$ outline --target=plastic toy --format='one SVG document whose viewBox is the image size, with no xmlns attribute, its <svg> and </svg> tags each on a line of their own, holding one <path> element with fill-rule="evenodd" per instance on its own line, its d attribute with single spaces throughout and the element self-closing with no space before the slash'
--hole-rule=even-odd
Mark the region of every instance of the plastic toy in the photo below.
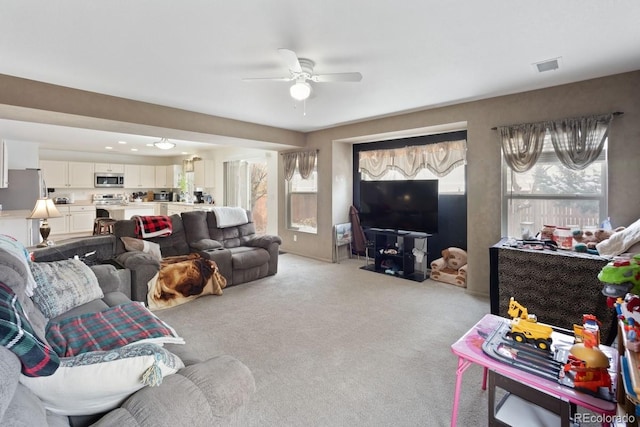
<svg viewBox="0 0 640 427">
<path fill-rule="evenodd" d="M 510 337 L 518 343 L 528 342 L 533 344 L 538 348 L 542 350 L 549 351 L 551 347 L 552 341 L 551 337 L 553 330 L 550 326 L 537 323 L 537 317 L 533 314 L 528 314 L 527 308 L 518 303 L 512 296 L 509 305 L 508 314 L 512 317 Z"/>
<path fill-rule="evenodd" d="M 616 301 L 615 306 L 618 320 L 621 320 L 623 332 L 626 336 L 626 348 L 631 351 L 636 352 L 640 352 L 640 325 L 633 316 L 639 317 L 640 309 L 640 297 L 633 294 L 627 294 L 624 299 L 619 297 Z"/>
<path fill-rule="evenodd" d="M 596 393 L 599 391 L 600 387 L 608 388 L 610 394 L 612 390 L 612 383 L 610 375 L 608 371 L 609 365 L 609 359 L 599 347 L 600 341 L 599 323 L 595 316 L 591 315 L 583 315 L 583 325 L 574 325 L 574 330 L 576 342 L 571 348 L 569 357 L 560 374 L 560 382 L 578 388 L 586 389 Z"/>
<path fill-rule="evenodd" d="M 603 294 L 610 297 L 623 297 L 627 292 L 640 293 L 640 254 L 639 254 L 630 259 L 617 259 L 610 262 L 602 268 L 597 277 L 600 281 L 604 283 Z"/>
</svg>

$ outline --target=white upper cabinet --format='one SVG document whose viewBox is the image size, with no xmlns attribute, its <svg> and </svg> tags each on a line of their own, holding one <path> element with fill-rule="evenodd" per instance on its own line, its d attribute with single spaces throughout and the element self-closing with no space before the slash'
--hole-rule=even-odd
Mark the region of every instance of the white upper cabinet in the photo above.
<svg viewBox="0 0 640 427">
<path fill-rule="evenodd" d="M 94 188 L 94 163 L 58 161 L 50 160 L 41 160 L 39 164 L 43 172 L 43 176 L 47 186 L 55 188 Z"/>
<path fill-rule="evenodd" d="M 179 165 L 168 165 L 164 166 L 155 166 L 155 184 L 156 188 L 178 188 L 178 183 L 179 175 L 182 171 L 182 167 Z"/>
<path fill-rule="evenodd" d="M 124 164 L 120 164 L 100 163 L 95 163 L 95 172 L 114 173 L 124 173 Z"/>
<path fill-rule="evenodd" d="M 194 186 L 197 188 L 214 188 L 214 166 L 215 164 L 213 160 L 201 160 L 199 161 L 194 161 Z"/>
<path fill-rule="evenodd" d="M 156 187 L 156 167 L 152 165 L 130 165 L 128 164 L 124 166 L 124 172 L 125 188 L 136 189 L 138 188 L 143 189 L 150 189 Z"/>
</svg>

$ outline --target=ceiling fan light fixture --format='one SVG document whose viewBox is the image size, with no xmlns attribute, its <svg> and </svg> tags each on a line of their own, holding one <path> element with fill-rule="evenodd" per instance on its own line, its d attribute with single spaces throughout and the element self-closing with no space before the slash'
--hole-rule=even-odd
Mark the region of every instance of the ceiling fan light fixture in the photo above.
<svg viewBox="0 0 640 427">
<path fill-rule="evenodd" d="M 310 84 L 305 81 L 298 81 L 290 87 L 290 93 L 291 97 L 299 101 L 305 100 L 310 96 L 311 92 L 311 88 Z"/>
<path fill-rule="evenodd" d="M 164 150 L 168 150 L 173 148 L 177 145 L 176 144 L 171 142 L 166 138 L 162 138 L 161 140 L 154 143 L 153 145 L 157 148 Z"/>
</svg>

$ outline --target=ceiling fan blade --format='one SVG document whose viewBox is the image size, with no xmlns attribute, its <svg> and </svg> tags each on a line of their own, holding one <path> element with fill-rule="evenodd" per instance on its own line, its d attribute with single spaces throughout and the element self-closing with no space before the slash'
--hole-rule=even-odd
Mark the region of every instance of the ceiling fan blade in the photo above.
<svg viewBox="0 0 640 427">
<path fill-rule="evenodd" d="M 302 72 L 302 68 L 298 59 L 296 53 L 291 50 L 283 48 L 279 48 L 278 51 L 287 64 L 288 68 L 293 72 L 299 73 Z"/>
<path fill-rule="evenodd" d="M 336 73 L 320 74 L 311 76 L 311 80 L 315 82 L 358 82 L 362 80 L 362 74 L 358 72 L 349 72 L 345 73 Z"/>
<path fill-rule="evenodd" d="M 272 77 L 274 78 L 268 77 L 264 77 L 266 78 L 242 78 L 243 81 L 292 81 L 292 77 Z"/>
</svg>

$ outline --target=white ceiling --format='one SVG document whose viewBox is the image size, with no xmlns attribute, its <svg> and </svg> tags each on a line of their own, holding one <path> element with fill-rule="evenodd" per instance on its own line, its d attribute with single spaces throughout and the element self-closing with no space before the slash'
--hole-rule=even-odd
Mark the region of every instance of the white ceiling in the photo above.
<svg viewBox="0 0 640 427">
<path fill-rule="evenodd" d="M 535 1 L 492 0 L 410 0 L 327 0 L 321 1 L 273 0 L 214 1 L 208 0 L 118 0 L 100 1 L 0 0 L 0 73 L 234 119 L 305 132 L 370 118 L 536 89 L 640 69 L 640 0 L 542 0 Z M 0 120 L 0 138 L 42 142 L 45 147 L 82 146 L 82 150 L 103 150 L 107 141 L 134 140 L 129 136 Z M 316 73 L 359 72 L 364 76 L 360 83 L 312 83 L 314 94 L 305 104 L 290 99 L 287 82 L 245 82 L 242 78 L 288 76 L 287 69 L 277 50 L 282 46 L 316 62 Z M 539 73 L 533 63 L 560 57 L 559 70 Z M 158 139 L 139 137 L 138 145 Z M 178 149 L 188 151 L 189 144 L 180 142 Z"/>
</svg>

